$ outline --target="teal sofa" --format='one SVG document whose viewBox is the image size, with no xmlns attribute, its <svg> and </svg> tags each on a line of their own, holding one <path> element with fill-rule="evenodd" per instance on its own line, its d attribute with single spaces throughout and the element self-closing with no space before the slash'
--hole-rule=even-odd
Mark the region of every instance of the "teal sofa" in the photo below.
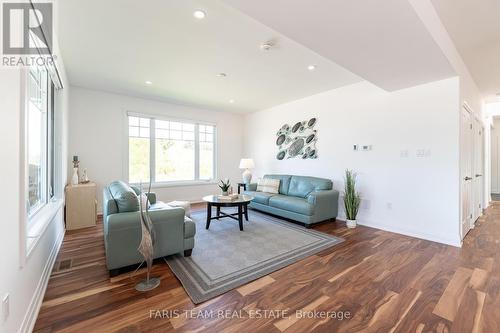
<svg viewBox="0 0 500 333">
<path fill-rule="evenodd" d="M 339 192 L 333 189 L 332 180 L 313 177 L 289 175 L 278 175 L 265 175 L 264 178 L 280 179 L 279 194 L 274 194 L 263 192 L 256 192 L 257 184 L 253 183 L 247 184 L 245 194 L 251 195 L 254 199 L 248 207 L 289 219 L 301 222 L 308 228 L 313 224 L 322 221 L 337 218 L 338 206 Z"/>
<path fill-rule="evenodd" d="M 121 268 L 141 263 L 144 259 L 137 250 L 141 240 L 141 230 L 138 195 L 140 194 L 139 189 L 120 181 L 116 181 L 103 188 L 103 218 L 106 264 L 111 276 L 119 274 Z M 154 248 L 154 259 L 178 253 L 190 256 L 194 245 L 194 238 L 196 231 L 195 223 L 186 216 L 183 208 L 177 207 L 171 207 L 164 203 L 156 200 L 156 195 L 152 193 L 146 193 L 151 204 L 149 214 L 153 223 L 156 235 L 156 242 Z"/>
</svg>

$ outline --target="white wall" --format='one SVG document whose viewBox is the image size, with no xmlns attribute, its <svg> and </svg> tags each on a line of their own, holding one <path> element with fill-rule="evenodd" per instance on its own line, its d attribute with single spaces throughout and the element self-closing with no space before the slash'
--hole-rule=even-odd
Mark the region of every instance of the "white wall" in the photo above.
<svg viewBox="0 0 500 333">
<path fill-rule="evenodd" d="M 124 172 L 126 144 L 126 135 L 124 123 L 126 111 L 131 111 L 148 114 L 158 114 L 175 118 L 205 121 L 217 123 L 218 178 L 231 178 L 233 184 L 240 180 L 242 171 L 238 169 L 239 160 L 242 156 L 243 142 L 242 134 L 243 130 L 243 117 L 238 114 L 205 110 L 192 107 L 149 100 L 77 87 L 72 87 L 70 103 L 71 109 L 69 129 L 69 155 L 77 154 L 81 160 L 80 167 L 87 168 L 89 178 L 98 184 L 98 211 L 102 212 L 102 190 L 103 186 L 115 180 L 126 180 L 128 176 Z M 154 189 L 161 201 L 179 200 L 200 201 L 202 196 L 220 191 L 216 184 L 204 185 L 168 187 Z"/>
<path fill-rule="evenodd" d="M 362 209 L 359 215 L 359 223 L 370 226 L 454 245 L 459 245 L 459 134 L 458 77 L 389 93 L 365 82 L 341 88 L 247 115 L 245 121 L 245 155 L 254 158 L 256 165 L 255 175 L 261 176 L 267 173 L 280 173 L 306 175 L 328 178 L 334 180 L 334 187 L 341 190 L 343 186 L 343 176 L 345 168 L 354 169 L 359 175 L 359 188 L 363 197 Z M 276 160 L 277 148 L 275 144 L 277 130 L 285 123 L 291 124 L 317 116 L 318 141 L 317 145 L 319 156 L 317 160 L 292 159 L 281 161 Z M 353 151 L 353 144 L 374 146 L 370 152 Z M 416 157 L 417 149 L 424 149 L 430 155 L 426 157 Z M 408 157 L 400 157 L 407 150 Z"/>
<path fill-rule="evenodd" d="M 491 132 L 491 189 L 491 193 L 500 193 L 500 165 L 499 161 L 500 155 L 500 119 L 496 117 L 493 120 L 493 129 Z"/>
<path fill-rule="evenodd" d="M 491 200 L 491 193 L 500 193 L 500 183 L 499 179 L 500 175 L 498 160 L 500 156 L 500 150 L 498 144 L 500 141 L 500 102 L 490 103 L 485 104 L 485 117 L 486 115 L 485 136 L 486 141 L 485 150 L 485 194 L 484 192 L 485 199 L 488 204 Z"/>
<path fill-rule="evenodd" d="M 61 208 L 42 234 L 28 257 L 23 254 L 21 249 L 26 246 L 26 238 L 22 231 L 21 225 L 23 221 L 20 213 L 21 209 L 20 200 L 21 191 L 20 187 L 21 167 L 20 163 L 21 135 L 21 78 L 22 72 L 18 69 L 0 69 L 0 112 L 1 116 L 0 131 L 2 138 L 2 145 L 0 149 L 0 156 L 3 161 L 0 165 L 0 186 L 5 190 L 0 192 L 0 199 L 3 209 L 1 221 L 2 230 L 0 234 L 0 299 L 8 293 L 10 297 L 10 313 L 7 319 L 0 318 L 0 332 L 27 332 L 31 330 L 35 322 L 37 315 L 60 243 L 64 234 L 63 212 Z M 58 147 L 61 158 L 57 167 L 61 170 L 66 170 L 67 150 L 66 152 L 68 101 L 69 88 L 67 82 L 61 57 L 59 56 L 59 69 L 66 89 L 55 93 L 57 130 L 56 147 Z M 60 183 L 66 184 L 66 172 L 62 172 Z M 56 54 L 58 49 L 56 44 Z"/>
</svg>

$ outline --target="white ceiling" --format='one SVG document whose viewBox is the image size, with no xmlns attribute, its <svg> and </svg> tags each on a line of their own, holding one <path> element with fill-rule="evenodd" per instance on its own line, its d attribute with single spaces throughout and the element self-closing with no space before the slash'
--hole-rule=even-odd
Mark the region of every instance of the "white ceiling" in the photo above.
<svg viewBox="0 0 500 333">
<path fill-rule="evenodd" d="M 60 47 L 71 84 L 96 89 L 205 107 L 212 109 L 240 112 L 254 111 L 357 82 L 362 79 L 329 60 L 217 0 L 196 1 L 192 0 L 64 0 L 58 2 L 59 10 L 58 15 Z M 276 47 L 267 52 L 260 50 L 259 45 L 270 39 L 276 40 Z M 208 14 L 204 20 L 195 20 L 192 12 L 200 8 Z M 308 64 L 318 65 L 315 71 L 307 71 Z M 220 72 L 228 73 L 226 78 L 220 78 L 215 75 Z M 154 83 L 149 86 L 144 83 L 148 80 Z M 232 98 L 235 102 L 230 104 Z"/>
<path fill-rule="evenodd" d="M 413 8 L 407 0 L 378 0 L 374 1 L 356 0 L 223 0 L 227 3 L 259 21 L 293 39 L 380 87 L 390 91 L 404 88 L 449 77 L 456 75 L 448 60 L 416 14 Z"/>
<path fill-rule="evenodd" d="M 494 95 L 500 92 L 500 0 L 483 0 L 479 1 L 471 0 L 432 0 L 434 6 L 436 10 L 473 77 L 487 103 L 500 100 Z"/>
</svg>

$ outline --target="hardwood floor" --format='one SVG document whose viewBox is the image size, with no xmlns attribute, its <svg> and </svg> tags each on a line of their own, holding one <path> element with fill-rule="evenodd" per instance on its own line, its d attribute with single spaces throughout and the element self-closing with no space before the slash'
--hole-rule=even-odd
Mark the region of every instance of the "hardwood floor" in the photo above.
<svg viewBox="0 0 500 333">
<path fill-rule="evenodd" d="M 494 202 L 467 237 L 461 249 L 361 226 L 353 230 L 347 229 L 342 221 L 318 225 L 314 229 L 345 238 L 345 242 L 197 306 L 192 303 L 179 282 L 164 262 L 154 265 L 154 276 L 161 276 L 161 287 L 147 293 L 139 293 L 134 290 L 135 283 L 144 276 L 144 271 L 120 275 L 110 279 L 105 266 L 102 226 L 67 233 L 49 282 L 48 288 L 35 327 L 35 332 L 155 332 L 183 331 L 198 332 L 433 332 L 500 332 L 500 202 Z M 299 318 L 296 314 L 297 309 L 318 316 L 326 311 L 338 318 Z M 269 310 L 266 316 L 255 318 L 259 310 Z M 235 318 L 219 318 L 220 310 L 227 316 Z M 280 311 L 288 311 L 288 316 L 282 316 Z M 339 319 L 340 314 L 347 316 L 343 320 Z M 201 205 L 193 209 L 204 209 Z"/>
</svg>

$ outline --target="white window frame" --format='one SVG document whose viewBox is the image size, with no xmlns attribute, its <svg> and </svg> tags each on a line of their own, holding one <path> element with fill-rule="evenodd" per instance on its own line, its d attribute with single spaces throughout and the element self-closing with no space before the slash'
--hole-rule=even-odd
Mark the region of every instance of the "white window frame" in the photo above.
<svg viewBox="0 0 500 333">
<path fill-rule="evenodd" d="M 124 132 L 124 149 L 123 178 L 127 180 L 131 184 L 136 185 L 139 183 L 130 182 L 129 177 L 129 117 L 150 118 L 150 175 L 153 177 L 152 188 L 201 185 L 210 184 L 217 184 L 218 170 L 218 145 L 217 124 L 215 123 L 197 120 L 173 117 L 166 115 L 162 115 L 154 113 L 144 113 L 129 111 L 125 111 L 123 124 Z M 156 151 L 155 146 L 156 142 L 156 132 L 154 120 L 168 121 L 175 122 L 193 124 L 195 127 L 194 135 L 195 149 L 195 180 L 170 181 L 155 181 L 156 164 Z M 205 180 L 199 178 L 199 155 L 200 151 L 199 138 L 199 125 L 206 125 L 214 127 L 213 138 L 213 179 Z"/>
<path fill-rule="evenodd" d="M 50 127 L 49 114 L 49 110 L 47 110 L 47 150 L 46 163 L 47 167 L 46 186 L 47 198 L 46 202 L 34 212 L 29 213 L 29 186 L 28 139 L 28 133 L 29 91 L 30 69 L 24 69 L 20 71 L 21 95 L 21 107 L 22 107 L 20 127 L 21 138 L 20 145 L 20 163 L 21 167 L 20 180 L 20 220 L 21 268 L 25 264 L 47 228 L 54 219 L 58 213 L 62 212 L 63 202 L 63 192 L 60 180 L 63 171 L 59 165 L 61 162 L 61 155 L 59 142 L 61 135 L 58 125 L 58 118 L 57 111 L 54 104 L 54 123 Z M 47 72 L 47 79 L 54 84 L 53 94 L 54 100 L 47 96 L 47 100 L 48 108 L 51 108 L 55 100 L 58 89 L 62 89 L 62 87 L 53 82 L 51 76 Z M 50 169 L 54 167 L 54 173 L 52 197 L 49 190 L 51 182 Z M 51 160 L 49 150 L 51 145 L 55 146 L 53 160 Z M 53 142 L 50 141 L 53 136 Z"/>
</svg>

